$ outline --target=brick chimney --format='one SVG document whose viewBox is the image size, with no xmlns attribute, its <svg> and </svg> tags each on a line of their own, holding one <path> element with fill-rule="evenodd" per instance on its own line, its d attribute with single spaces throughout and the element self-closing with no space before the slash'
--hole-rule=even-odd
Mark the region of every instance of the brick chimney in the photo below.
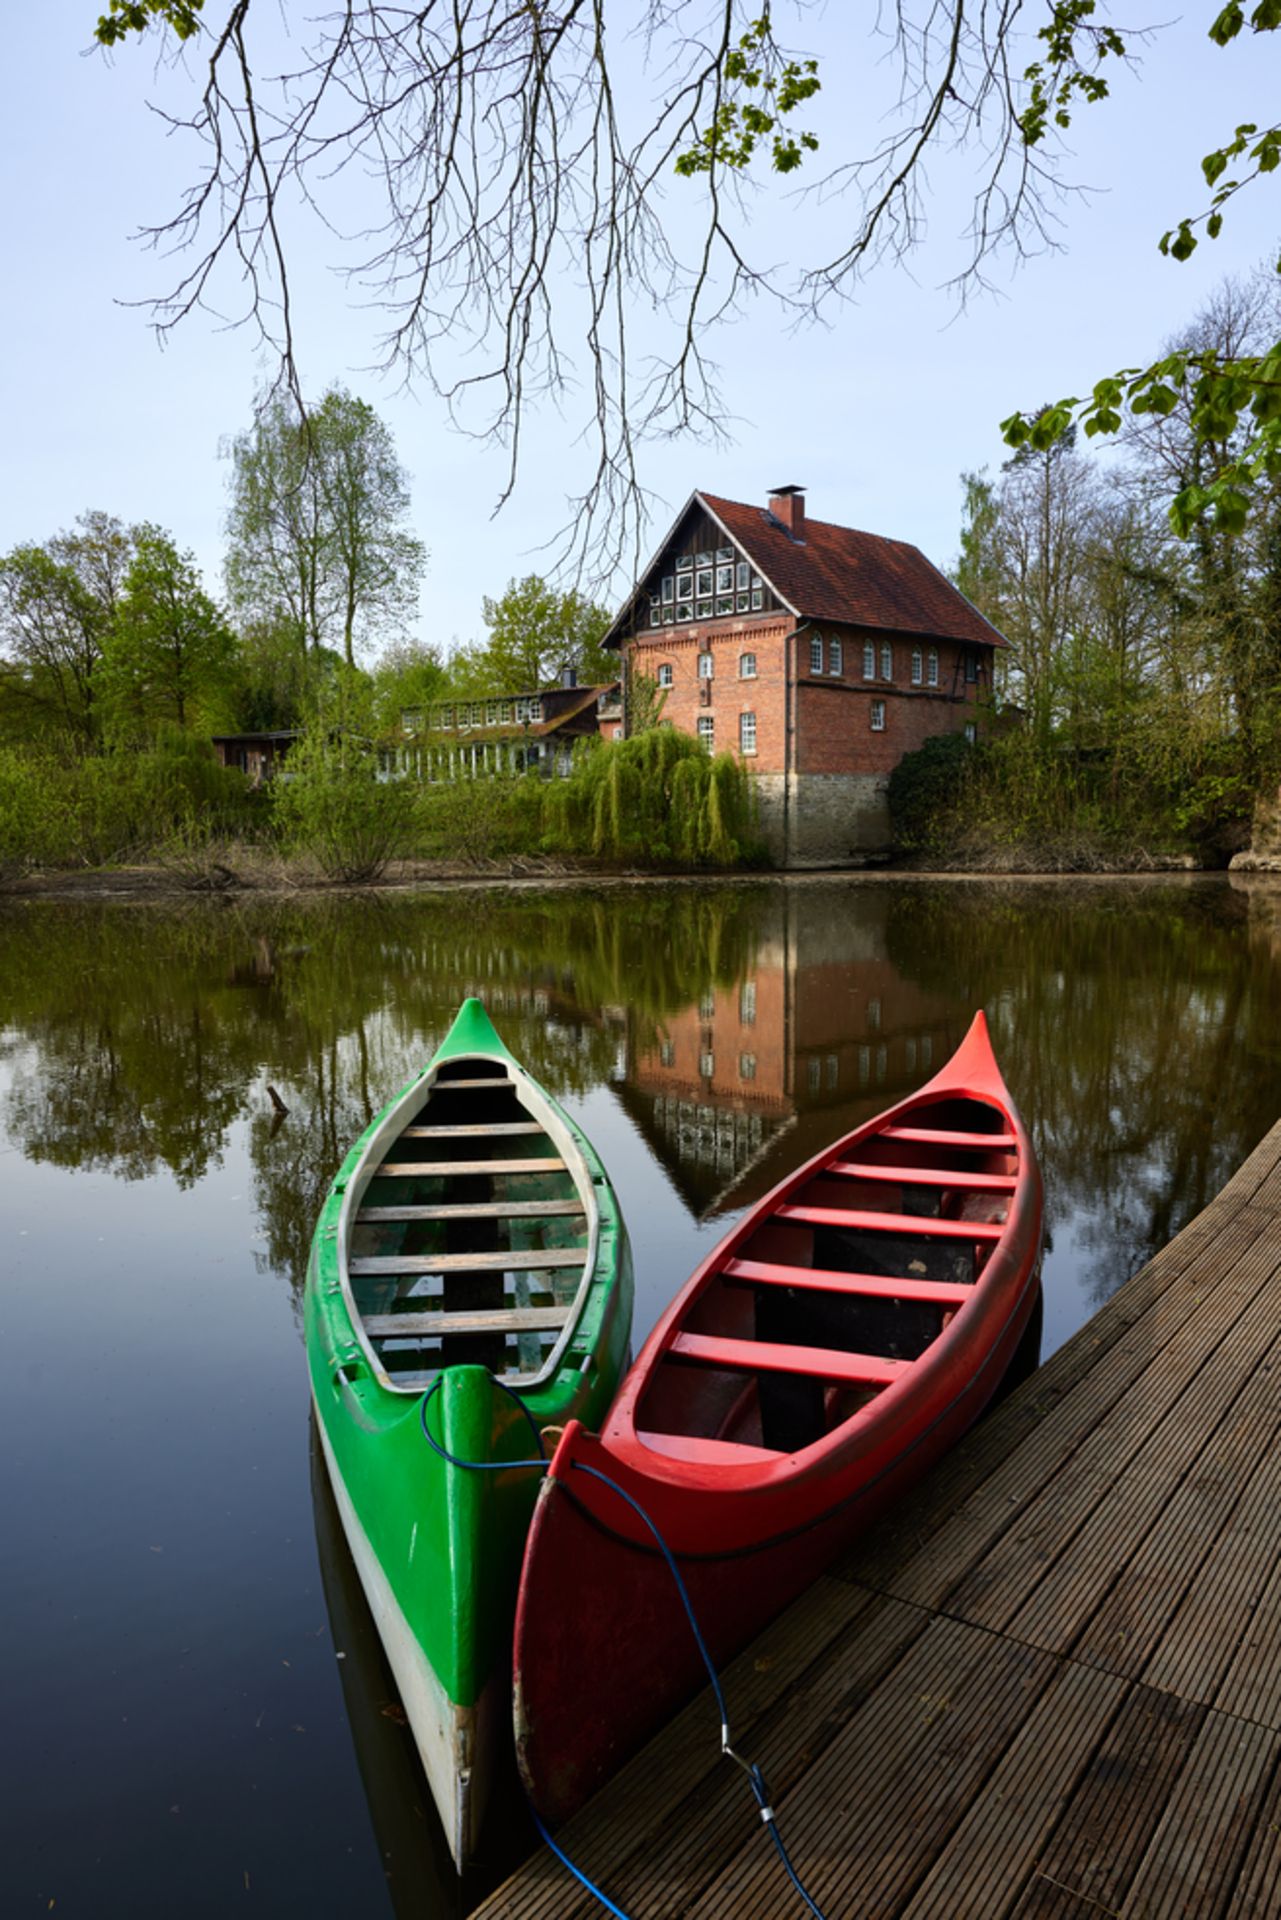
<svg viewBox="0 0 1281 1920">
<path fill-rule="evenodd" d="M 769 512 L 789 533 L 794 540 L 803 541 L 805 537 L 805 488 L 792 484 L 775 488 L 770 491 L 768 503 Z"/>
</svg>

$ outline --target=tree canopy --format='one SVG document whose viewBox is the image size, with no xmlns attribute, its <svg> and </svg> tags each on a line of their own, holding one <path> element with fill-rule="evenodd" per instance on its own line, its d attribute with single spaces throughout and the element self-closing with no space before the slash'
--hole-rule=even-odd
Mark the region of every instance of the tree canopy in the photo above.
<svg viewBox="0 0 1281 1920">
<path fill-rule="evenodd" d="M 823 150 L 810 122 L 819 86 L 855 95 L 847 52 L 824 50 L 821 20 L 802 0 L 652 0 L 626 11 L 614 0 L 464 0 L 454 7 L 347 6 L 307 22 L 288 72 L 271 80 L 276 10 L 242 0 L 112 0 L 97 35 L 108 46 L 151 27 L 205 63 L 188 111 L 169 118 L 204 146 L 175 212 L 149 238 L 189 249 L 187 270 L 155 307 L 162 330 L 202 306 L 224 308 L 228 276 L 243 281 L 243 311 L 278 355 L 284 383 L 300 397 L 289 271 L 298 217 L 324 207 L 350 161 L 371 177 L 375 211 L 348 249 L 330 223 L 341 263 L 385 314 L 384 363 L 435 387 L 460 423 L 506 442 L 514 481 L 525 409 L 549 396 L 572 402 L 573 348 L 586 341 L 586 413 L 595 451 L 565 536 L 607 568 L 633 552 L 639 512 L 638 449 L 647 436 L 719 431 L 725 413 L 707 355 L 709 328 L 753 295 L 772 294 L 790 316 L 821 313 L 850 293 L 866 269 L 919 243 L 931 162 L 969 152 L 976 166 L 960 286 L 982 279 L 997 257 L 1053 246 L 1054 199 L 1066 189 L 1064 136 L 1080 107 L 1107 98 L 1110 74 L 1139 54 L 1145 34 L 1097 18 L 1094 0 L 1040 0 L 1039 27 L 1015 4 L 897 8 L 883 35 L 892 85 L 889 115 L 870 124 L 856 110 L 824 121 Z M 1116 432 L 1126 417 L 1168 413 L 1187 395 L 1194 432 L 1209 446 L 1248 432 L 1229 460 L 1180 491 L 1175 511 L 1184 526 L 1203 514 L 1239 526 L 1255 480 L 1281 461 L 1281 343 L 1239 359 L 1183 347 L 1095 383 L 1092 392 L 1005 422 L 1011 443 L 1045 447 L 1077 417 L 1088 434 Z M 1281 129 L 1243 121 L 1202 162 L 1207 204 L 1176 222 L 1159 244 L 1176 261 L 1219 232 L 1235 196 L 1281 162 Z M 752 258 L 748 177 L 760 162 L 791 180 L 799 169 L 828 212 L 823 253 L 776 268 Z M 1208 28 L 1213 48 L 1281 25 L 1277 0 L 1228 1 Z M 669 316 L 667 345 L 651 358 L 628 353 L 630 318 L 644 305 Z M 788 32 L 817 36 L 818 46 L 790 47 Z"/>
<path fill-rule="evenodd" d="M 415 610 L 427 551 L 407 525 L 410 505 L 408 477 L 397 457 L 391 432 L 366 402 L 334 385 L 313 408 L 301 407 L 290 394 L 267 395 L 251 427 L 231 442 L 232 473 L 226 570 L 229 596 L 240 614 L 292 633 L 301 660 L 329 646 L 354 667 L 357 650 L 374 640 L 401 637 Z"/>
<path fill-rule="evenodd" d="M 575 591 L 558 591 L 540 576 L 532 575 L 510 580 L 504 593 L 497 599 L 485 596 L 482 614 L 490 636 L 478 651 L 476 663 L 496 690 L 511 692 L 533 691 L 555 684 L 571 669 L 581 685 L 605 684 L 619 677 L 618 654 L 603 650 L 600 643 L 612 620 L 608 611 Z"/>
</svg>

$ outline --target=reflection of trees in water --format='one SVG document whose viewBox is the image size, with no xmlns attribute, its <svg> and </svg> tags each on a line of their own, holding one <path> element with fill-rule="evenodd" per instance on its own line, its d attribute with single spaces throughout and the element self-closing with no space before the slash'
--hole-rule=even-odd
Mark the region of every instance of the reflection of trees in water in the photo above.
<svg viewBox="0 0 1281 1920">
<path fill-rule="evenodd" d="M 1002 1067 L 1037 1140 L 1046 1177 L 1049 1225 L 1075 1214 L 1088 1222 L 1078 1230 L 1090 1292 L 1099 1299 L 1148 1259 L 1208 1202 L 1278 1115 L 1278 969 L 1266 943 L 1247 938 L 1244 904 L 1224 887 L 1133 882 L 1036 886 L 984 884 L 896 890 L 887 935 L 890 954 L 907 976 L 936 987 L 947 983 L 967 1006 L 987 1006 Z"/>
<path fill-rule="evenodd" d="M 7 915 L 0 940 L 0 993 L 13 1065 L 3 1116 L 11 1137 L 28 1155 L 66 1166 L 99 1166 L 136 1180 L 166 1167 L 187 1186 L 220 1158 L 231 1122 L 249 1113 L 248 1144 L 271 1264 L 300 1285 L 315 1211 L 337 1164 L 370 1119 L 423 1065 L 468 991 L 484 997 L 511 1049 L 554 1094 L 578 1095 L 612 1076 L 625 1008 L 651 1019 L 739 973 L 751 958 L 757 896 L 750 889 L 720 888 L 631 894 L 563 893 L 528 900 L 468 895 L 425 901 L 386 896 L 169 908 L 46 905 Z M 275 1085 L 290 1110 L 282 1124 L 267 1107 L 264 1086 Z"/>
</svg>

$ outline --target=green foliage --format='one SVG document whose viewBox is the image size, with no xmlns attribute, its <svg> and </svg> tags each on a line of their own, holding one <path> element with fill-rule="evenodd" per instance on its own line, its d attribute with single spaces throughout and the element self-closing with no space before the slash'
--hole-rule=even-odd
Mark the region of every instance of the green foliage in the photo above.
<svg viewBox="0 0 1281 1920">
<path fill-rule="evenodd" d="M 786 175 L 801 165 L 804 153 L 818 150 L 819 142 L 813 133 L 783 131 L 780 121 L 821 89 L 816 59 L 795 60 L 780 53 L 767 13 L 752 22 L 736 44 L 727 47 L 721 65 L 718 101 L 711 123 L 675 161 L 675 172 L 686 177 L 713 172 L 719 165 L 740 172 L 748 167 L 759 144 L 769 135 L 772 169 Z"/>
<path fill-rule="evenodd" d="M 242 832 L 252 824 L 252 802 L 242 775 L 219 765 L 211 746 L 176 728 L 161 726 L 146 745 L 85 755 L 64 755 L 48 750 L 0 750 L 0 859 L 8 868 L 98 866 L 153 857 L 180 837 L 187 843 Z"/>
<path fill-rule="evenodd" d="M 179 552 L 173 540 L 159 528 L 144 525 L 136 530 L 134 554 L 124 580 L 121 600 L 105 641 L 102 665 L 102 696 L 111 711 L 116 728 L 130 734 L 161 720 L 211 730 L 229 707 L 235 642 L 216 606 L 201 587 L 192 554 Z"/>
<path fill-rule="evenodd" d="M 543 833 L 544 805 L 551 789 L 563 783 L 546 783 L 534 776 L 491 775 L 475 780 L 447 780 L 425 785 L 418 791 L 415 815 L 415 850 L 419 855 L 479 867 L 498 859 L 536 855 Z"/>
<path fill-rule="evenodd" d="M 390 861 L 406 854 L 413 844 L 416 789 L 407 781 L 380 778 L 379 754 L 374 734 L 373 692 L 366 677 L 343 667 L 289 755 L 287 774 L 273 784 L 273 814 L 284 846 L 315 861 L 327 878 L 350 882 L 377 879 Z"/>
<path fill-rule="evenodd" d="M 957 806 L 977 750 L 960 734 L 948 733 L 927 740 L 920 749 L 903 757 L 890 775 L 887 797 L 896 844 L 905 851 L 919 851 L 939 844 L 954 831 Z"/>
<path fill-rule="evenodd" d="M 366 402 L 335 385 L 304 415 L 289 398 L 278 395 L 261 403 L 253 427 L 231 442 L 232 473 L 226 570 L 228 593 L 240 616 L 292 633 L 303 663 L 324 647 L 341 652 L 350 668 L 358 650 L 374 637 L 402 634 L 416 606 L 426 549 L 406 526 L 410 502 L 407 475 L 398 460 L 390 431 Z"/>
<path fill-rule="evenodd" d="M 550 851 L 579 854 L 589 851 L 598 858 L 645 866 L 725 867 L 761 860 L 751 777 L 731 754 L 709 758 L 696 740 L 667 727 L 656 727 L 623 742 L 597 745 L 580 760 L 569 780 L 549 783 L 544 844 Z"/>
<path fill-rule="evenodd" d="M 500 599 L 484 598 L 482 614 L 490 636 L 468 665 L 483 684 L 481 690 L 506 694 L 532 692 L 557 684 L 566 670 L 573 669 L 581 686 L 607 684 L 619 677 L 619 657 L 599 645 L 611 622 L 610 612 L 573 590 L 560 593 L 539 576 L 529 575 L 519 581 L 512 579 Z"/>
<path fill-rule="evenodd" d="M 112 46 L 122 41 L 131 33 L 143 34 L 153 22 L 160 22 L 171 28 L 180 41 L 191 38 L 200 31 L 203 0 L 109 0 L 109 12 L 98 19 L 94 37 L 103 46 Z"/>
</svg>

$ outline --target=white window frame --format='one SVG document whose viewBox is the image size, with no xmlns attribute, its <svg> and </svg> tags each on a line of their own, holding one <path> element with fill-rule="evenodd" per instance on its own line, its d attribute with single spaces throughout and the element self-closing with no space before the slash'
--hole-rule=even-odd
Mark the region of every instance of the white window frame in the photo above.
<svg viewBox="0 0 1281 1920">
<path fill-rule="evenodd" d="M 931 648 L 928 653 L 927 660 L 927 684 L 931 687 L 937 687 L 939 683 L 939 652 L 937 648 Z"/>
<path fill-rule="evenodd" d="M 755 679 L 757 675 L 757 655 L 753 652 L 745 652 L 739 655 L 738 674 L 739 679 Z"/>
<path fill-rule="evenodd" d="M 880 649 L 880 676 L 883 680 L 892 681 L 894 676 L 893 665 L 893 651 L 892 644 L 888 642 L 882 642 Z"/>
<path fill-rule="evenodd" d="M 714 676 L 714 658 L 713 653 L 709 650 L 701 652 L 698 657 L 698 677 L 700 681 L 712 680 Z"/>
<path fill-rule="evenodd" d="M 876 679 L 876 648 L 874 643 L 866 642 L 863 648 L 863 679 L 869 681 Z"/>
<path fill-rule="evenodd" d="M 659 688 L 670 689 L 673 684 L 673 665 L 665 662 L 658 665 L 656 673 L 656 681 Z"/>
<path fill-rule="evenodd" d="M 886 722 L 886 702 L 881 699 L 874 699 L 870 704 L 870 730 L 878 732 L 885 732 Z"/>
<path fill-rule="evenodd" d="M 709 754 L 714 753 L 714 715 L 699 715 L 697 723 L 697 727 L 699 742 Z"/>
<path fill-rule="evenodd" d="M 810 641 L 810 673 L 821 675 L 824 670 L 824 647 L 822 635 L 813 635 Z"/>
<path fill-rule="evenodd" d="M 843 676 L 843 649 L 842 642 L 839 638 L 831 637 L 828 642 L 828 674 L 834 676 Z"/>
<path fill-rule="evenodd" d="M 911 656 L 911 685 L 916 686 L 922 686 L 924 677 L 924 664 L 922 650 L 918 648 L 913 648 Z"/>
<path fill-rule="evenodd" d="M 741 711 L 740 716 L 740 735 L 739 744 L 740 752 L 744 757 L 757 755 L 757 720 L 755 711 Z"/>
</svg>

